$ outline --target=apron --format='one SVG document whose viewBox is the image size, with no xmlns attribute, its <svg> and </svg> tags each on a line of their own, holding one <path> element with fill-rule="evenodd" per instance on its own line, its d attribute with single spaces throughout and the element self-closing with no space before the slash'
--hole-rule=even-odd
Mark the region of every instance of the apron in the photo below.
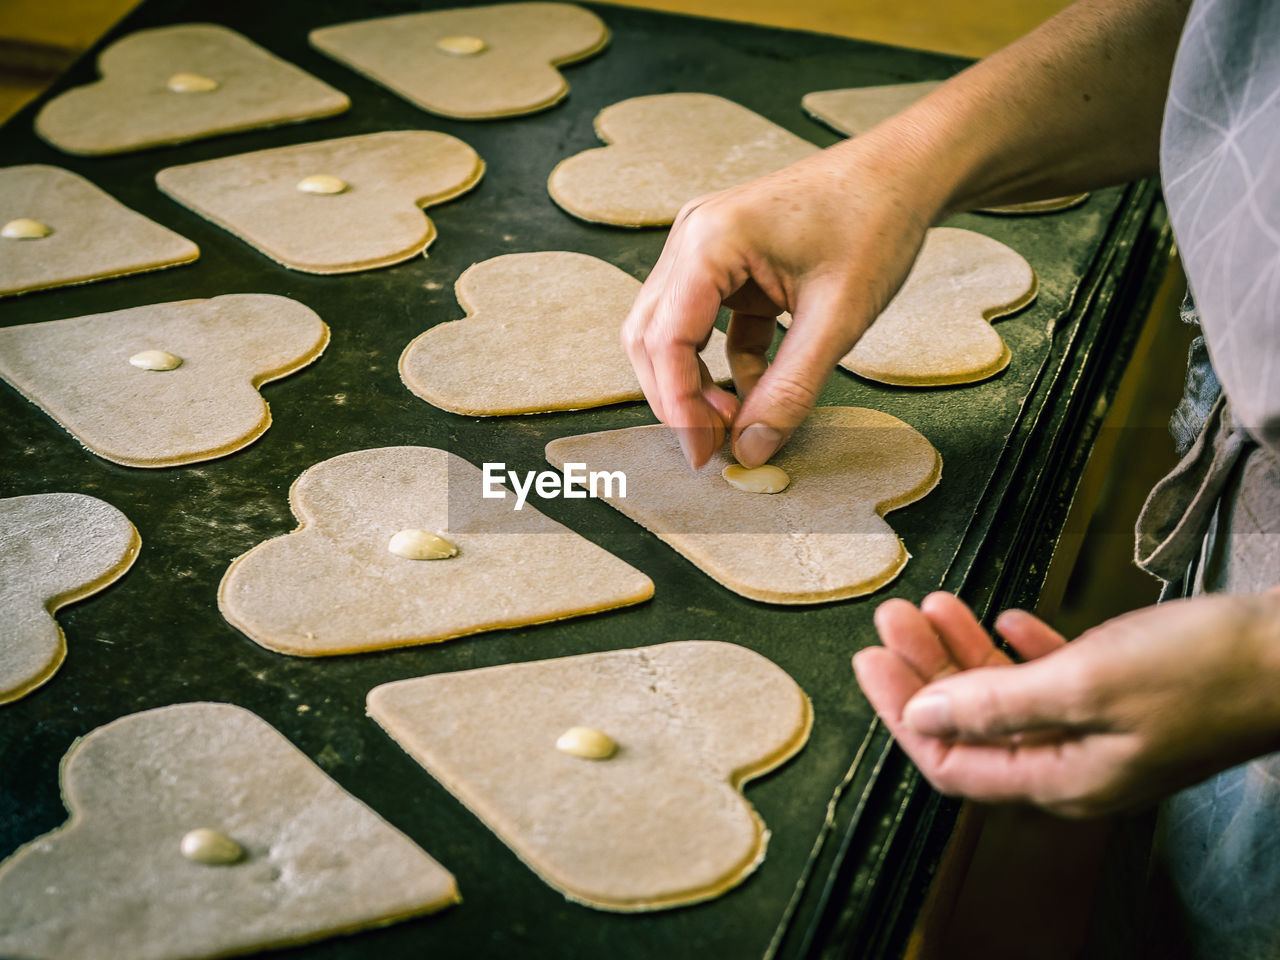
<svg viewBox="0 0 1280 960">
<path fill-rule="evenodd" d="M 1162 599 L 1212 592 L 1257 593 L 1280 581 L 1280 457 L 1260 444 L 1237 422 L 1210 363 L 1202 337 L 1192 344 L 1185 395 L 1169 424 L 1183 459 L 1153 490 L 1137 521 L 1135 561 L 1165 582 Z M 1166 799 L 1159 808 L 1151 863 L 1152 893 L 1145 910 L 1161 955 L 1230 960 L 1280 960 L 1280 754 L 1272 754 L 1233 768 Z M 1182 318 L 1195 323 L 1194 306 L 1188 297 Z"/>
<path fill-rule="evenodd" d="M 1187 303 L 1188 319 L 1198 319 L 1205 337 L 1192 351 L 1186 396 L 1170 424 L 1184 454 L 1178 466 L 1154 488 L 1137 524 L 1137 564 L 1166 581 L 1166 597 L 1213 592 L 1256 593 L 1280 583 L 1280 0 L 1193 0 L 1180 40 L 1163 120 L 1160 162 L 1162 187 L 1195 304 Z M 1280 753 L 1233 768 L 1165 800 L 1159 811 L 1150 877 L 1170 898 L 1151 918 L 1177 949 L 1156 954 L 1227 960 L 1280 960 Z"/>
</svg>

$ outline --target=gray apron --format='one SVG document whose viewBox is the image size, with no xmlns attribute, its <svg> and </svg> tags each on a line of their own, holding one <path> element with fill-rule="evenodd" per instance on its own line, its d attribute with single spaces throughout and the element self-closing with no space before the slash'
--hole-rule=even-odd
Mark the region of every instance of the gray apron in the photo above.
<svg viewBox="0 0 1280 960">
<path fill-rule="evenodd" d="M 1256 593 L 1280 583 L 1280 0 L 1194 0 L 1173 68 L 1161 139 L 1161 178 L 1173 228 L 1195 303 L 1185 313 L 1199 321 L 1205 337 L 1193 347 L 1186 396 L 1170 424 L 1184 458 L 1152 492 L 1138 522 L 1136 561 L 1166 582 L 1166 597 L 1210 592 Z M 1173 949 L 1160 955 L 1231 960 L 1280 960 L 1280 753 L 1224 772 L 1163 802 L 1158 819 L 1152 876 L 1170 897 L 1152 919 Z"/>
<path fill-rule="evenodd" d="M 1182 458 L 1176 468 L 1154 488 L 1140 516 L 1136 533 L 1136 563 L 1165 582 L 1162 599 L 1212 592 L 1257 593 L 1280 581 L 1280 459 L 1238 424 L 1209 361 L 1202 337 L 1192 344 L 1185 394 L 1169 425 Z M 1231 769 L 1165 800 L 1160 809 L 1151 865 L 1155 888 L 1144 912 L 1155 931 L 1159 955 L 1230 960 L 1277 960 L 1280 956 L 1280 754 L 1273 754 Z M 1190 297 L 1183 308 L 1184 319 L 1196 322 Z"/>
</svg>

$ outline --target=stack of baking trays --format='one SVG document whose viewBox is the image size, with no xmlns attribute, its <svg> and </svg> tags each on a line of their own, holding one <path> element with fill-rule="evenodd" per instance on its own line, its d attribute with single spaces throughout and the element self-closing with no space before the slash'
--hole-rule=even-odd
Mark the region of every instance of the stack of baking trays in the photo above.
<svg viewBox="0 0 1280 960">
<path fill-rule="evenodd" d="M 26 958 L 213 957 L 291 946 L 306 956 L 742 956 L 897 951 L 953 817 L 896 755 L 854 682 L 849 657 L 875 639 L 870 616 L 881 599 L 957 589 L 980 610 L 1037 598 L 1087 451 L 1169 241 L 1153 189 L 1141 184 L 1037 207 L 963 215 L 932 231 L 908 285 L 832 377 L 814 415 L 762 476 L 740 477 L 726 453 L 695 473 L 644 403 L 617 332 L 683 201 L 772 171 L 876 123 L 964 66 L 949 58 L 832 38 L 620 9 L 525 3 L 429 10 L 382 2 L 357 22 L 340 2 L 147 2 L 43 98 L 9 122 L 0 141 L 0 463 L 0 758 L 0 955 Z M 712 377 L 729 379 L 718 332 L 704 354 Z"/>
</svg>

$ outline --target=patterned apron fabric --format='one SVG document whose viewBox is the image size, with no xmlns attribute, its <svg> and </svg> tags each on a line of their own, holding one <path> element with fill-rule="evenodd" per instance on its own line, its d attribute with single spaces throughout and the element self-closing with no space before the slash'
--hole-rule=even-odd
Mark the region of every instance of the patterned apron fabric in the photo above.
<svg viewBox="0 0 1280 960">
<path fill-rule="evenodd" d="M 1170 425 L 1184 459 L 1152 492 L 1139 518 L 1135 556 L 1138 565 L 1166 581 L 1165 597 L 1210 592 L 1256 593 L 1280 583 L 1280 0 L 1194 0 L 1179 46 L 1162 130 L 1161 175 L 1172 224 L 1205 337 L 1192 350 L 1186 395 Z M 1231 769 L 1166 800 L 1160 810 L 1151 875 L 1174 901 L 1150 914 L 1155 926 L 1178 931 L 1178 951 L 1198 960 L 1280 960 L 1280 753 Z"/>
</svg>

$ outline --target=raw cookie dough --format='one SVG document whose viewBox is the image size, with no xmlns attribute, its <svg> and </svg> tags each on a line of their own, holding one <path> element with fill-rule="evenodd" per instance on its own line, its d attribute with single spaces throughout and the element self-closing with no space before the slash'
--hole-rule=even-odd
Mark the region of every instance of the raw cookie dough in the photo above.
<svg viewBox="0 0 1280 960">
<path fill-rule="evenodd" d="M 334 457 L 304 471 L 290 489 L 290 506 L 300 522 L 298 530 L 257 545 L 232 563 L 219 587 L 219 606 L 226 619 L 256 642 L 278 652 L 304 656 L 343 654 L 434 642 L 473 633 L 566 618 L 641 602 L 653 595 L 653 585 L 647 576 L 526 504 L 517 512 L 512 494 L 503 499 L 483 499 L 481 471 L 463 459 L 435 448 L 403 446 L 362 450 Z M 387 547 L 392 536 L 403 529 L 421 529 L 444 536 L 459 551 L 454 557 L 427 562 L 395 556 Z"/>
<path fill-rule="evenodd" d="M 1075 207 L 1083 203 L 1090 195 L 1086 192 L 1073 195 L 979 209 L 975 212 L 998 215 L 1015 215 L 1049 213 L 1057 212 Z"/>
<path fill-rule="evenodd" d="M 897 577 L 910 555 L 882 514 L 924 497 L 940 480 L 940 455 L 921 434 L 893 416 L 861 407 L 818 407 L 772 461 L 790 476 L 790 483 L 780 494 L 764 495 L 736 489 L 723 479 L 722 470 L 733 461 L 722 450 L 697 472 L 689 470 L 674 432 L 662 425 L 642 426 L 557 439 L 547 445 L 546 456 L 551 463 L 584 462 L 588 471 L 621 470 L 627 477 L 627 497 L 607 500 L 610 505 L 648 529 L 728 589 L 751 599 L 780 604 L 807 604 L 848 598 L 872 592 Z"/>
<path fill-rule="evenodd" d="M 530 113 L 552 106 L 568 95 L 568 85 L 556 67 L 586 58 L 604 48 L 610 36 L 605 25 L 595 14 L 572 4 L 528 2 L 404 14 L 330 26 L 311 31 L 310 44 L 431 113 L 461 119 L 495 118 Z"/>
<path fill-rule="evenodd" d="M 97 59 L 101 80 L 60 94 L 44 106 L 35 119 L 35 131 L 49 143 L 69 153 L 84 155 L 108 154 L 190 141 L 212 136 L 328 116 L 346 111 L 350 102 L 345 95 L 224 26 L 196 23 L 140 30 L 107 47 Z"/>
<path fill-rule="evenodd" d="M 813 117 L 845 135 L 858 136 L 936 90 L 944 81 L 921 82 L 819 91 L 806 94 L 802 99 L 802 108 Z M 977 212 L 996 214 L 1018 214 L 1055 212 L 1077 206 L 1089 196 L 1086 192 L 1069 196 L 982 209 Z"/>
<path fill-rule="evenodd" d="M 122 717 L 77 740 L 61 763 L 61 785 L 70 817 L 66 824 L 28 843 L 0 866 L 0 955 L 59 960 L 182 960 L 247 953 L 324 938 L 440 910 L 460 900 L 453 877 L 418 846 L 332 780 L 276 730 L 250 711 L 225 703 L 196 702 L 172 705 Z M 240 844 L 245 854 L 234 863 L 204 864 L 183 856 L 183 840 L 190 830 L 214 829 Z"/>
<path fill-rule="evenodd" d="M 200 252 L 194 243 L 129 208 L 77 174 L 58 167 L 32 164 L 0 168 L 0 225 L 27 219 L 49 228 L 47 235 L 32 237 L 0 237 L 0 297 L 159 269 L 196 260 Z"/>
<path fill-rule="evenodd" d="M 579 253 L 555 251 L 503 255 L 472 266 L 459 277 L 455 291 L 467 317 L 433 326 L 410 343 L 400 358 L 400 377 L 413 393 L 435 406 L 460 414 L 483 416 L 574 410 L 639 399 L 644 396 L 618 336 L 622 325 L 642 283 L 606 261 Z M 715 330 L 702 356 L 716 382 L 731 380 L 722 333 Z"/>
<path fill-rule="evenodd" d="M 66 653 L 66 639 L 52 612 L 101 590 L 124 574 L 135 560 L 141 543 L 137 532 L 126 516 L 113 506 L 94 497 L 72 493 L 51 493 L 0 499 L 0 624 L 0 704 L 17 700 L 47 681 L 61 665 Z"/>
<path fill-rule="evenodd" d="M 848 136 L 860 135 L 886 119 L 902 111 L 939 88 L 945 81 L 937 80 L 817 91 L 805 94 L 801 102 L 804 111 L 819 121 Z"/>
<path fill-rule="evenodd" d="M 703 641 L 674 643 L 422 677 L 384 684 L 369 692 L 368 712 L 407 751 L 487 825 L 541 878 L 574 901 L 613 911 L 655 910 L 710 899 L 737 885 L 763 861 L 768 835 L 765 825 L 740 793 L 743 783 L 780 765 L 805 745 L 811 724 L 810 701 L 791 677 L 766 658 L 736 644 Z M 583 723 L 608 735 L 618 745 L 615 754 L 599 758 L 569 755 L 556 746 L 565 731 Z"/>
<path fill-rule="evenodd" d="M 992 376 L 1007 367 L 1011 352 L 989 321 L 1021 309 L 1035 299 L 1039 282 L 1033 269 L 1023 257 L 1000 242 L 969 230 L 943 227 L 929 230 L 916 262 L 899 292 L 839 364 L 865 378 L 896 385 L 931 386 L 971 383 Z M 778 318 L 787 327 L 792 318 L 785 313 Z"/>
<path fill-rule="evenodd" d="M 131 308 L 114 312 L 0 329 L 0 376 L 57 421 L 94 454 L 128 466 L 157 467 L 191 463 L 223 456 L 250 444 L 271 424 L 269 408 L 257 390 L 261 384 L 290 374 L 316 360 L 328 342 L 328 328 L 311 309 L 286 297 L 264 294 L 232 294 L 206 300 L 189 300 Z M 170 369 L 148 369 L 135 361 L 150 350 L 172 353 L 182 362 Z"/>
<path fill-rule="evenodd" d="M 633 227 L 671 225 L 684 203 L 704 194 L 735 186 L 775 171 L 817 152 L 819 148 L 737 103 L 710 94 L 672 93 L 631 98 L 605 108 L 595 118 L 595 132 L 608 146 L 589 150 L 564 159 L 553 169 L 548 184 L 551 197 L 567 212 L 586 221 Z"/>
<path fill-rule="evenodd" d="M 417 130 L 374 133 L 264 150 L 163 169 L 155 177 L 162 191 L 289 268 L 316 274 L 346 273 L 399 263 L 423 252 L 435 238 L 437 230 L 421 208 L 448 200 L 470 190 L 482 177 L 485 164 L 471 147 L 444 133 Z M 314 194 L 297 188 L 301 180 L 318 175 L 334 176 L 348 183 L 348 189 L 336 194 Z"/>
</svg>

